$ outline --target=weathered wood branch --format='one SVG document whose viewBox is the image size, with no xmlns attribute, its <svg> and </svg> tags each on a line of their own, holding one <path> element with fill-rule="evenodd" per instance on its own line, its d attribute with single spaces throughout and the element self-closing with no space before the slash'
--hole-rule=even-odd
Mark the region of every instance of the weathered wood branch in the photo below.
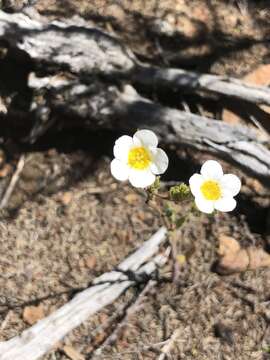
<svg viewBox="0 0 270 360">
<path fill-rule="evenodd" d="M 131 50 L 124 46 L 114 37 L 97 28 L 91 28 L 83 19 L 78 17 L 76 21 L 56 22 L 49 23 L 43 16 L 34 20 L 24 14 L 6 14 L 0 10 L 0 38 L 5 39 L 10 45 L 26 52 L 38 65 L 45 64 L 54 68 L 67 69 L 78 75 L 85 75 L 102 74 L 103 76 L 114 77 L 121 75 L 130 81 L 149 88 L 155 89 L 159 87 L 170 89 L 189 89 L 189 91 L 204 91 L 232 97 L 258 104 L 265 104 L 270 105 L 270 89 L 262 86 L 258 87 L 247 84 L 239 80 L 228 77 L 197 73 L 180 69 L 152 67 L 140 64 L 136 59 Z"/>
<path fill-rule="evenodd" d="M 83 126 L 92 129 L 117 129 L 123 131 L 132 132 L 139 128 L 150 128 L 158 134 L 164 143 L 173 144 L 180 146 L 184 146 L 212 154 L 240 167 L 247 173 L 260 179 L 266 186 L 270 187 L 270 151 L 258 141 L 257 136 L 252 130 L 242 126 L 232 126 L 226 123 L 160 105 L 140 96 L 131 86 L 125 86 L 122 92 L 114 86 L 107 88 L 99 84 L 93 88 L 86 85 L 74 84 L 61 91 L 62 97 L 60 101 L 58 96 L 50 98 L 50 107 L 53 114 L 58 114 L 58 118 L 66 121 L 59 126 Z M 32 130 L 32 135 L 35 136 L 35 132 L 40 130 L 38 125 Z"/>
<path fill-rule="evenodd" d="M 139 67 L 134 77 L 134 81 L 142 85 L 156 89 L 160 88 L 165 89 L 172 89 L 176 90 L 187 89 L 191 91 L 198 91 L 211 92 L 217 94 L 235 98 L 257 104 L 266 104 L 270 105 L 270 89 L 263 86 L 253 86 L 234 78 L 209 74 L 202 74 L 195 72 L 179 69 L 169 68 L 147 67 Z"/>
<path fill-rule="evenodd" d="M 49 23 L 45 18 L 41 17 L 35 20 L 23 14 L 10 14 L 0 11 L 0 38 L 8 42 L 9 46 L 17 48 L 26 52 L 39 67 L 43 64 L 52 68 L 61 69 L 68 69 L 75 74 L 101 74 L 111 76 L 122 72 L 126 74 L 134 67 L 135 58 L 132 53 L 126 48 L 115 38 L 96 28 L 89 27 L 82 18 L 76 18 L 76 24 L 68 21 L 65 23 L 58 21 Z"/>
<path fill-rule="evenodd" d="M 77 295 L 69 302 L 47 317 L 41 320 L 36 324 L 23 332 L 21 335 L 4 342 L 0 342 L 0 360 L 36 360 L 49 351 L 59 341 L 67 334 L 84 321 L 104 307 L 116 300 L 125 290 L 136 283 L 136 277 L 140 277 L 143 275 L 149 275 L 166 262 L 168 254 L 162 255 L 156 255 L 153 260 L 149 260 L 158 252 L 160 244 L 164 243 L 166 236 L 166 228 L 161 228 L 134 253 L 121 263 L 116 270 L 102 275 L 93 282 L 93 286 L 83 291 Z M 127 276 L 127 270 L 134 275 L 132 279 Z"/>
<path fill-rule="evenodd" d="M 135 56 L 114 38 L 100 30 L 88 27 L 81 18 L 76 26 L 71 23 L 48 23 L 43 19 L 33 20 L 23 14 L 6 14 L 0 12 L 0 36 L 16 47 L 26 52 L 37 65 L 43 66 L 48 75 L 52 68 L 69 69 L 72 73 L 73 80 L 65 79 L 57 84 L 51 84 L 49 76 L 30 84 L 35 93 L 39 86 L 45 95 L 42 104 L 37 105 L 34 98 L 31 106 L 35 113 L 37 120 L 29 138 L 32 142 L 61 117 L 65 119 L 61 126 L 82 126 L 92 128 L 117 128 L 122 130 L 133 131 L 139 127 L 148 127 L 157 132 L 165 142 L 189 147 L 215 155 L 237 165 L 269 186 L 270 182 L 270 151 L 259 142 L 253 132 L 243 127 L 235 127 L 207 118 L 162 106 L 141 97 L 129 86 L 122 92 L 115 86 L 109 86 L 108 82 L 117 83 L 120 74 L 123 80 L 138 81 L 143 85 L 150 83 L 150 87 L 158 85 L 196 88 L 238 97 L 249 101 L 270 103 L 269 89 L 247 86 L 236 80 L 232 81 L 211 75 L 202 75 L 200 79 L 194 74 L 180 70 L 144 68 L 136 60 Z"/>
<path fill-rule="evenodd" d="M 257 141 L 256 134 L 244 127 L 236 126 L 231 126 L 223 122 L 169 108 L 163 107 L 137 95 L 131 87 L 126 87 L 126 90 L 112 103 L 107 108 L 103 106 L 99 113 L 96 113 L 96 117 L 103 119 L 107 117 L 106 113 L 110 113 L 111 117 L 115 119 L 115 126 L 119 127 L 126 130 L 133 131 L 139 127 L 147 127 L 152 129 L 159 135 L 163 142 L 179 145 L 191 147 L 198 150 L 210 153 L 226 160 L 238 166 L 250 174 L 261 180 L 266 186 L 270 187 L 270 151 L 264 146 Z"/>
<path fill-rule="evenodd" d="M 99 347 L 91 354 L 93 358 L 96 356 L 100 357 L 102 353 L 107 346 L 112 346 L 117 340 L 123 328 L 128 324 L 129 320 L 134 314 L 140 310 L 142 303 L 142 302 L 145 298 L 146 294 L 158 283 L 154 280 L 150 280 L 136 299 L 136 300 L 126 311 L 126 313 L 120 323 L 118 323 L 112 332 L 106 339 L 102 344 L 100 347 Z"/>
</svg>

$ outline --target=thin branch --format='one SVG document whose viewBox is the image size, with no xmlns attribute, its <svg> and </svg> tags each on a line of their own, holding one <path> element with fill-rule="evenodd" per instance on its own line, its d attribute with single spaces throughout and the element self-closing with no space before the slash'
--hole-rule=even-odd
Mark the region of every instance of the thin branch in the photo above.
<svg viewBox="0 0 270 360">
<path fill-rule="evenodd" d="M 180 328 L 176 329 L 168 340 L 168 341 L 162 349 L 161 352 L 160 357 L 159 355 L 158 360 L 163 360 L 167 358 L 174 345 L 178 336 L 180 335 Z"/>
<path fill-rule="evenodd" d="M 176 68 L 161 68 L 141 64 L 131 50 L 110 34 L 96 28 L 90 27 L 83 18 L 76 17 L 76 23 L 72 20 L 50 22 L 46 17 L 40 16 L 40 20 L 32 18 L 24 14 L 10 14 L 0 11 L 0 36 L 13 46 L 28 53 L 33 61 L 39 64 L 44 63 L 62 69 L 70 69 L 74 75 L 86 75 L 101 74 L 110 78 L 115 77 L 118 81 L 120 73 L 123 77 L 153 90 L 158 88 L 180 90 L 187 89 L 193 91 L 202 91 L 232 97 L 253 103 L 270 105 L 270 89 L 263 86 L 254 86 L 234 78 L 207 74 L 203 74 Z"/>
<path fill-rule="evenodd" d="M 4 342 L 0 342 L 0 360 L 34 360 L 38 359 L 51 349 L 59 341 L 67 334 L 91 316 L 114 301 L 128 288 L 136 284 L 136 279 L 144 276 L 148 277 L 167 261 L 168 256 L 160 254 L 155 256 L 153 260 L 147 260 L 157 253 L 161 244 L 165 242 L 166 236 L 166 228 L 161 228 L 134 253 L 127 258 L 118 266 L 118 270 L 113 271 L 104 274 L 95 280 L 92 286 L 78 294 L 69 302 L 50 315 L 23 332 L 22 334 Z"/>
<path fill-rule="evenodd" d="M 16 169 L 7 188 L 3 197 L 0 203 L 0 209 L 2 209 L 6 207 L 12 194 L 19 179 L 21 173 L 24 167 L 25 163 L 25 155 L 21 155 L 19 161 L 18 161 Z"/>
<path fill-rule="evenodd" d="M 99 348 L 95 350 L 96 351 L 92 354 L 93 358 L 95 356 L 100 356 L 104 350 L 107 346 L 111 346 L 116 342 L 118 337 L 119 337 L 122 330 L 128 323 L 130 319 L 140 308 L 145 296 L 149 291 L 151 289 L 158 283 L 154 280 L 150 280 L 139 295 L 134 303 L 127 309 L 126 314 L 122 320 L 116 327 Z"/>
<path fill-rule="evenodd" d="M 214 93 L 247 101 L 257 104 L 265 104 L 270 105 L 270 88 L 263 86 L 254 86 L 234 78 L 209 74 L 205 74 L 188 71 L 182 69 L 150 67 L 151 66 L 144 66 L 138 68 L 134 75 L 134 81 L 139 84 L 143 85 L 147 87 L 154 88 L 181 90 L 185 89 L 191 91 L 202 91 L 210 93 Z"/>
<path fill-rule="evenodd" d="M 123 132 L 133 132 L 140 128 L 150 128 L 161 138 L 164 143 L 185 147 L 208 153 L 223 159 L 239 167 L 250 175 L 255 177 L 269 187 L 270 183 L 270 150 L 259 140 L 255 131 L 243 126 L 233 126 L 221 121 L 163 106 L 139 95 L 132 86 L 126 85 L 121 92 L 116 86 L 94 85 L 91 94 L 89 86 L 77 83 L 55 93 L 56 97 L 49 99 L 49 105 L 53 113 L 58 117 L 62 127 L 70 128 L 79 126 L 89 128 L 93 130 L 102 129 L 117 129 Z"/>
</svg>

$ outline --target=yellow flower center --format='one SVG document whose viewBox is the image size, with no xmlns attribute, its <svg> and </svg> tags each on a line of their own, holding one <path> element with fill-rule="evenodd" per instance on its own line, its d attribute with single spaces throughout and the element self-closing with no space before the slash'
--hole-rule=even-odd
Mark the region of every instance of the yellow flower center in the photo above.
<svg viewBox="0 0 270 360">
<path fill-rule="evenodd" d="M 201 186 L 201 191 L 206 200 L 218 200 L 221 196 L 221 189 L 219 184 L 218 183 L 218 182 L 211 180 L 206 180 Z"/>
<path fill-rule="evenodd" d="M 151 156 L 149 152 L 146 148 L 142 147 L 134 147 L 129 151 L 128 158 L 128 165 L 132 168 L 136 169 L 137 170 L 142 170 L 146 169 L 149 165 L 152 159 L 151 160 Z"/>
</svg>

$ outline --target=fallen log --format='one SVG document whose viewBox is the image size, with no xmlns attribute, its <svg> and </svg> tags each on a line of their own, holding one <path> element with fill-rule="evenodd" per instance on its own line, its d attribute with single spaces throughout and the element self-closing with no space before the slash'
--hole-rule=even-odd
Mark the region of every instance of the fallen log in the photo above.
<svg viewBox="0 0 270 360">
<path fill-rule="evenodd" d="M 199 91 L 208 88 L 213 91 L 243 98 L 250 101 L 269 103 L 269 88 L 258 88 L 245 85 L 236 80 L 230 81 L 208 75 L 201 82 L 190 73 L 184 72 L 184 78 L 188 81 L 180 81 L 179 74 L 182 70 L 175 71 L 171 69 L 158 70 L 142 67 L 131 52 L 120 44 L 118 40 L 98 29 L 91 28 L 80 18 L 75 26 L 71 21 L 66 23 L 60 22 L 49 23 L 43 18 L 32 19 L 24 14 L 6 14 L 0 11 L 0 37 L 8 42 L 9 46 L 17 48 L 29 55 L 35 66 L 43 69 L 42 77 L 28 83 L 39 100 L 33 98 L 29 107 L 36 117 L 35 125 L 27 139 L 33 142 L 49 128 L 60 121 L 62 127 L 86 127 L 94 129 L 115 129 L 132 132 L 139 127 L 150 128 L 159 134 L 165 143 L 173 143 L 179 146 L 187 146 L 197 150 L 204 151 L 226 160 L 240 167 L 249 174 L 256 177 L 269 187 L 270 181 L 270 152 L 257 138 L 253 132 L 244 127 L 235 127 L 208 118 L 162 106 L 138 95 L 132 86 L 126 86 L 124 91 L 118 90 L 119 79 L 132 82 L 137 80 L 152 87 L 155 83 L 169 85 L 198 87 Z M 68 71 L 71 75 L 55 84 L 47 74 L 58 74 L 59 70 Z M 25 119 L 30 118 L 30 113 L 25 112 Z M 12 115 L 12 107 L 10 107 L 7 115 Z M 22 127 L 28 122 L 20 121 Z M 143 70 L 149 75 L 143 76 Z"/>
<path fill-rule="evenodd" d="M 139 95 L 132 86 L 127 86 L 121 91 L 114 86 L 108 88 L 100 85 L 94 87 L 78 84 L 72 84 L 68 86 L 64 86 L 61 90 L 61 100 L 57 94 L 50 98 L 50 109 L 47 113 L 48 117 L 57 115 L 60 122 L 59 127 L 85 127 L 93 130 L 100 129 L 114 129 L 131 133 L 140 128 L 150 128 L 158 134 L 164 143 L 188 147 L 214 155 L 227 161 L 239 167 L 248 174 L 257 178 L 270 188 L 270 152 L 268 148 L 258 141 L 256 133 L 246 127 L 240 126 L 232 126 L 224 122 L 166 107 L 153 102 Z M 31 133 L 34 138 L 42 131 L 42 122 L 37 122 Z M 39 112 L 44 113 L 40 108 Z"/>
<path fill-rule="evenodd" d="M 136 251 L 121 263 L 116 270 L 105 274 L 94 280 L 93 285 L 89 288 L 76 295 L 72 300 L 47 317 L 43 319 L 19 335 L 5 342 L 0 342 L 0 360 L 34 360 L 38 359 L 52 349 L 55 344 L 71 331 L 101 309 L 114 301 L 127 289 L 131 286 L 136 284 L 137 279 L 143 279 L 151 274 L 166 262 L 168 256 L 168 252 L 164 255 L 160 254 L 152 258 L 158 251 L 160 245 L 166 240 L 166 228 L 160 228 L 157 232 Z"/>
<path fill-rule="evenodd" d="M 223 122 L 165 107 L 152 102 L 140 96 L 129 85 L 115 100 L 113 104 L 110 98 L 109 106 L 104 106 L 104 102 L 99 111 L 95 112 L 95 118 L 101 126 L 104 124 L 105 119 L 115 127 L 132 132 L 138 128 L 149 128 L 155 131 L 165 143 L 190 147 L 194 149 L 209 153 L 221 158 L 241 168 L 246 172 L 262 181 L 266 186 L 270 187 L 270 151 L 258 141 L 255 133 L 247 128 L 239 126 L 231 126 Z"/>
<path fill-rule="evenodd" d="M 76 18 L 76 23 L 68 21 L 66 23 L 58 21 L 50 22 L 44 17 L 39 16 L 35 20 L 22 13 L 10 14 L 0 11 L 0 38 L 6 42 L 3 46 L 17 48 L 27 53 L 39 68 L 54 70 L 69 70 L 74 74 L 86 75 L 101 74 L 109 76 L 117 76 L 121 73 L 127 74 L 134 66 L 135 59 L 134 55 L 115 38 L 97 28 L 88 26 L 86 22 L 81 18 Z"/>
<path fill-rule="evenodd" d="M 270 104 L 270 88 L 263 86 L 253 86 L 240 80 L 225 76 L 220 76 L 209 74 L 201 74 L 197 72 L 188 71 L 181 69 L 140 66 L 136 72 L 134 78 L 134 82 L 155 89 L 161 88 L 166 90 L 171 89 L 177 90 L 202 91 L 206 93 L 208 92 L 235 98 L 247 102 L 258 104 Z"/>
<path fill-rule="evenodd" d="M 153 89 L 161 88 L 178 90 L 201 91 L 232 97 L 253 103 L 270 105 L 270 89 L 263 86 L 253 86 L 237 79 L 209 74 L 202 74 L 181 69 L 152 67 L 140 63 L 130 49 L 122 45 L 118 39 L 100 29 L 88 25 L 83 19 L 78 17 L 74 20 L 49 22 L 46 18 L 39 16 L 35 20 L 24 14 L 10 14 L 0 11 L 0 38 L 8 42 L 9 46 L 15 47 L 26 52 L 35 62 L 39 68 L 43 65 L 53 69 L 63 70 L 68 69 L 75 75 L 86 75 L 101 74 L 115 80 L 121 76 L 132 83 Z"/>
</svg>

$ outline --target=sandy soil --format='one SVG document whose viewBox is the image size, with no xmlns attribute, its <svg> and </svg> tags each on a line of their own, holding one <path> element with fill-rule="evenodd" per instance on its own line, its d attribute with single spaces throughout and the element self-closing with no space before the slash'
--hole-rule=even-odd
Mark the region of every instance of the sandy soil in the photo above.
<svg viewBox="0 0 270 360">
<path fill-rule="evenodd" d="M 145 204 L 143 197 L 128 186 L 117 183 L 110 177 L 109 168 L 113 143 L 118 135 L 109 133 L 89 134 L 61 134 L 61 146 L 58 138 L 45 137 L 35 147 L 27 148 L 27 160 L 19 182 L 6 210 L 1 212 L 0 237 L 2 255 L 0 261 L 0 341 L 16 335 L 29 326 L 23 313 L 29 305 L 40 306 L 46 316 L 69 300 L 78 291 L 88 286 L 93 278 L 111 269 L 148 238 L 162 223 L 154 210 Z M 270 239 L 270 193 L 255 181 L 238 172 L 243 181 L 243 190 L 239 198 L 239 207 L 231 214 L 218 214 L 214 217 L 191 218 L 177 234 L 177 252 L 185 257 L 177 284 L 170 283 L 171 262 L 161 270 L 159 282 L 147 295 L 142 307 L 129 321 L 113 346 L 105 348 L 100 356 L 93 355 L 93 351 L 100 346 L 113 329 L 114 325 L 104 329 L 110 315 L 118 310 L 120 305 L 132 303 L 140 289 L 129 290 L 123 297 L 72 332 L 43 359 L 58 360 L 70 359 L 63 349 L 64 344 L 71 346 L 86 359 L 158 359 L 162 346 L 157 345 L 167 340 L 177 331 L 177 336 L 170 353 L 170 359 L 240 359 L 269 359 L 270 334 L 269 329 L 270 310 L 269 303 L 270 268 L 226 276 L 215 274 L 214 267 L 217 256 L 218 238 L 222 233 L 233 237 L 244 247 L 251 245 L 269 247 Z M 67 0 L 62 2 L 43 0 L 36 5 L 40 12 L 58 18 L 79 14 L 122 37 L 143 58 L 155 63 L 164 63 L 223 74 L 241 76 L 259 65 L 268 61 L 269 47 L 263 40 L 270 33 L 269 14 L 266 1 L 250 2 L 248 8 L 240 1 L 191 1 L 178 0 L 150 1 L 123 1 L 119 7 L 116 2 Z M 207 156 L 184 150 L 173 156 L 166 180 L 187 181 L 192 172 L 198 169 Z M 174 35 L 156 37 L 153 32 L 153 20 L 165 19 L 174 29 Z M 13 168 L 18 158 L 12 143 L 5 150 L 8 162 Z M 5 189 L 11 176 L 0 179 L 0 191 Z M 227 171 L 238 171 L 223 163 Z M 120 322 L 125 313 L 120 313 L 116 320 Z"/>
</svg>

